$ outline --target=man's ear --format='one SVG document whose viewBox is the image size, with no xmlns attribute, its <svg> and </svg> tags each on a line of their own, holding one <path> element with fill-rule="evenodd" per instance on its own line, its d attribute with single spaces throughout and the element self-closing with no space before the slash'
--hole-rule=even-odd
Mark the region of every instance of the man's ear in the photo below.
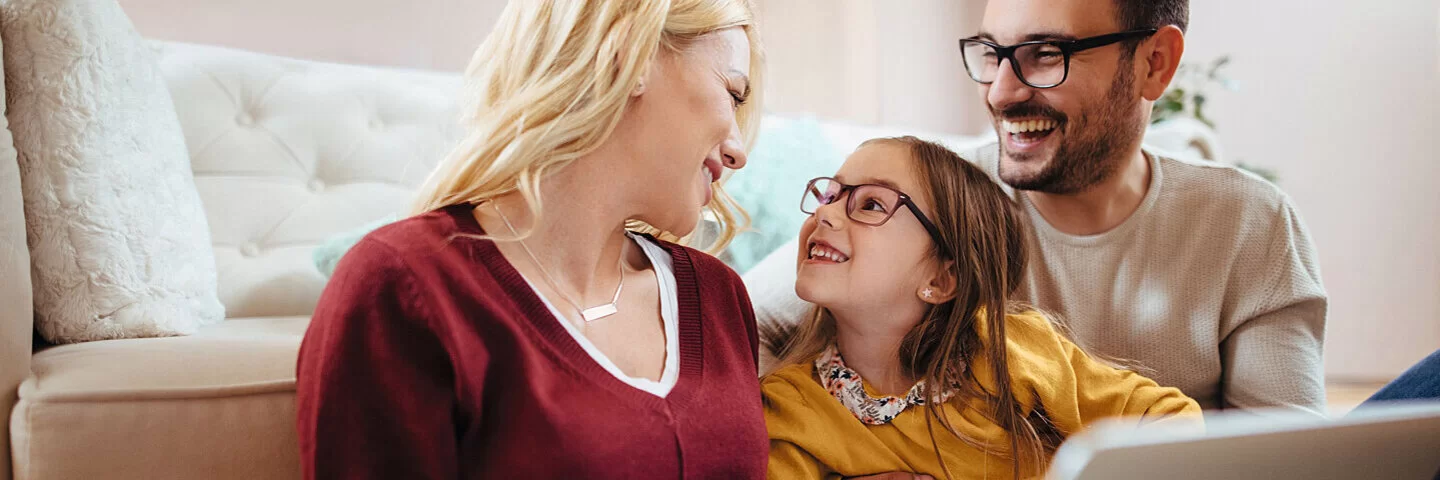
<svg viewBox="0 0 1440 480">
<path fill-rule="evenodd" d="M 957 295 L 958 281 L 954 273 L 954 260 L 946 260 L 935 270 L 917 292 L 917 296 L 924 302 L 937 305 L 951 300 Z"/>
<path fill-rule="evenodd" d="M 1141 94 L 1147 100 L 1154 101 L 1160 98 L 1168 88 L 1177 72 L 1184 49 L 1184 33 L 1176 26 L 1170 25 L 1162 28 L 1140 47 L 1139 55 L 1136 61 L 1140 76 Z"/>
</svg>

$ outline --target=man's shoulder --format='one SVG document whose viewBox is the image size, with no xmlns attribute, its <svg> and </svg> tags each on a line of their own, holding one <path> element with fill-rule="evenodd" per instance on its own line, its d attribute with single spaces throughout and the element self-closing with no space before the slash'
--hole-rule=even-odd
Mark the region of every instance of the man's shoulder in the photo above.
<svg viewBox="0 0 1440 480">
<path fill-rule="evenodd" d="M 1290 197 L 1274 183 L 1254 173 L 1235 166 L 1212 161 L 1156 154 L 1157 162 L 1162 172 L 1165 194 L 1181 201 L 1185 209 L 1197 208 L 1202 205 L 1234 213 L 1253 212 L 1269 216 L 1286 209 L 1293 208 Z"/>
</svg>

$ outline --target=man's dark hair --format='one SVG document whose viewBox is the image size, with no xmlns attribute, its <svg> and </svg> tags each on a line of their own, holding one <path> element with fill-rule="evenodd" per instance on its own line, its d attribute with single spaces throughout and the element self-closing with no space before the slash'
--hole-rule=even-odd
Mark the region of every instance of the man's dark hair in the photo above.
<svg viewBox="0 0 1440 480">
<path fill-rule="evenodd" d="M 1115 0 L 1120 24 L 1122 30 L 1134 30 L 1154 28 L 1159 28 L 1169 25 L 1175 25 L 1183 32 L 1187 30 L 1189 11 L 1189 0 Z"/>
</svg>

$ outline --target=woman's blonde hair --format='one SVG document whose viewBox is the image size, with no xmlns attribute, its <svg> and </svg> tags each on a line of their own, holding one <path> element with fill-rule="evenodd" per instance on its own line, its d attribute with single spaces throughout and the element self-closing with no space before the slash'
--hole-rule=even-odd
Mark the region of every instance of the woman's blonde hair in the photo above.
<svg viewBox="0 0 1440 480">
<path fill-rule="evenodd" d="M 752 94 L 735 115 L 747 148 L 754 143 L 760 117 L 760 89 L 763 60 L 749 0 L 512 0 L 505 7 L 494 30 L 476 51 L 466 72 L 465 136 L 420 188 L 414 214 L 458 204 L 478 204 L 517 191 L 537 219 L 543 210 L 538 186 L 542 178 L 598 148 L 615 130 L 633 92 L 662 48 L 677 53 L 699 36 L 733 26 L 745 29 L 751 49 L 750 81 Z M 719 223 L 720 233 L 711 250 L 720 251 L 748 221 L 748 215 L 717 185 L 708 208 Z M 626 227 L 679 242 L 675 235 L 633 220 Z"/>
</svg>

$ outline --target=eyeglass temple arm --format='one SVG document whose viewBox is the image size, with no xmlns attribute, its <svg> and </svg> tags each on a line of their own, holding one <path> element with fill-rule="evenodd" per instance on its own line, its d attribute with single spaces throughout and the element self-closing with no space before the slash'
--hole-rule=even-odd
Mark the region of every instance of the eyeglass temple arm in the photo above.
<svg viewBox="0 0 1440 480">
<path fill-rule="evenodd" d="M 1120 32 L 1083 39 L 1062 44 L 1064 49 L 1068 53 L 1072 53 L 1099 47 L 1123 41 L 1131 38 L 1152 35 L 1158 31 L 1158 29 L 1143 29 Z"/>
</svg>

